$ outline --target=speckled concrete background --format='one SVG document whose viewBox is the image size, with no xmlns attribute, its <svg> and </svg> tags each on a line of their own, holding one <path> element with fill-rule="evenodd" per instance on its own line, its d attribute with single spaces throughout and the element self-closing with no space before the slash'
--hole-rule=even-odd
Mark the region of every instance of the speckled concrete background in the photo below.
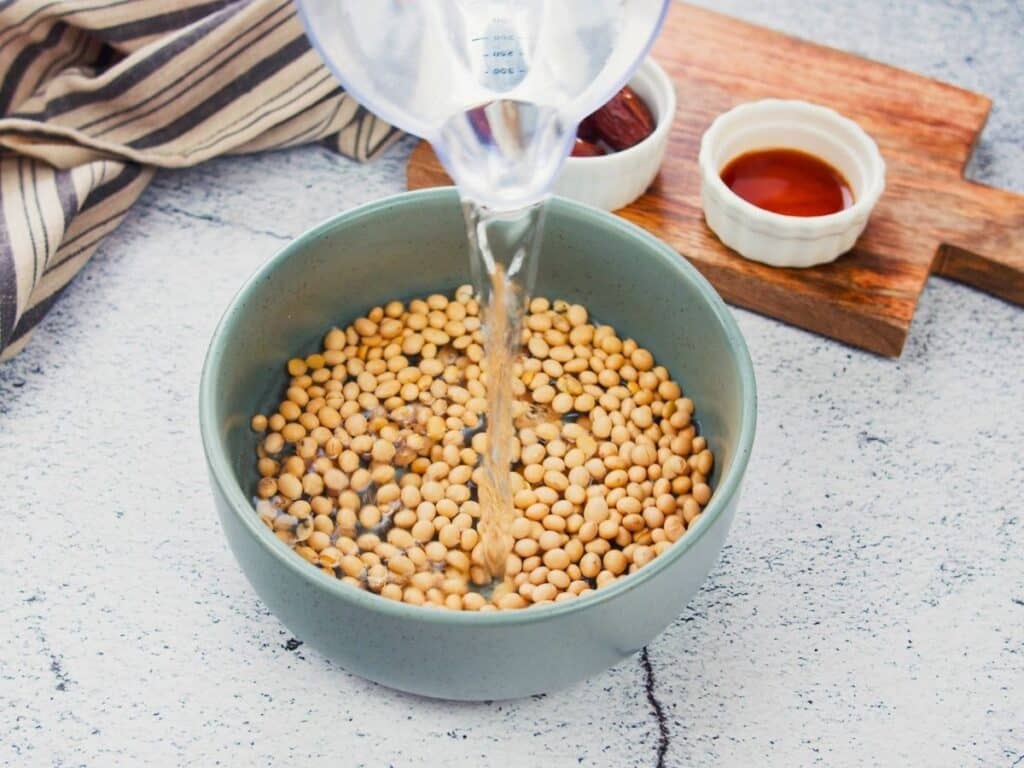
<svg viewBox="0 0 1024 768">
<path fill-rule="evenodd" d="M 362 168 L 315 148 L 216 162 L 195 170 L 162 175 L 48 318 L 25 354 L 0 369 L 0 515 L 0 764 L 16 766 L 211 765 L 607 765 L 1015 766 L 1024 764 L 1024 502 L 1024 310 L 938 279 L 928 286 L 902 360 L 886 361 L 737 310 L 760 376 L 761 418 L 743 506 L 720 564 L 685 614 L 641 656 L 566 692 L 523 701 L 476 705 L 438 703 L 394 693 L 351 676 L 298 643 L 257 601 L 221 538 L 208 490 L 196 424 L 196 389 L 204 350 L 221 311 L 244 278 L 290 237 L 341 209 L 401 190 L 408 141 L 381 162 Z M 713 4 L 725 11 L 987 92 L 997 105 L 970 172 L 978 179 L 1024 191 L 1023 7 L 1019 0 L 919 3 L 729 0 Z"/>
</svg>

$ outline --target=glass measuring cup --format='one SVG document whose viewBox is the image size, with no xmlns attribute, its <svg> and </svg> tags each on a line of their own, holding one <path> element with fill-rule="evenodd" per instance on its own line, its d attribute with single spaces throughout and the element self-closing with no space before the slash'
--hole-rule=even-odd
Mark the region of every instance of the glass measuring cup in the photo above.
<svg viewBox="0 0 1024 768">
<path fill-rule="evenodd" d="M 535 203 L 549 190 L 571 148 L 578 122 L 619 91 L 650 47 L 666 12 L 668 0 L 297 0 L 309 38 L 337 78 L 360 103 L 395 126 L 429 140 L 463 196 L 489 208 L 512 209 Z"/>
</svg>

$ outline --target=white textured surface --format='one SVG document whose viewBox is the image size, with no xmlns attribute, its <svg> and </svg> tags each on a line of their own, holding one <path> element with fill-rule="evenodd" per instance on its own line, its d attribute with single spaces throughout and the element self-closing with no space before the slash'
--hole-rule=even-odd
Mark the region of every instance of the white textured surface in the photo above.
<svg viewBox="0 0 1024 768">
<path fill-rule="evenodd" d="M 206 481 L 196 422 L 196 387 L 205 346 L 222 309 L 242 280 L 289 237 L 341 209 L 402 189 L 407 142 L 378 165 L 358 167 L 315 147 L 249 159 L 230 159 L 160 178 L 51 314 L 24 355 L 0 369 L 0 516 L 0 766 L 195 765 L 573 765 L 642 766 L 669 765 L 1024 765 L 1024 469 L 1024 310 L 937 279 L 928 286 L 902 360 L 889 362 L 739 311 L 759 376 L 761 421 L 743 505 L 722 560 L 686 613 L 649 648 L 649 668 L 636 658 L 570 691 L 512 703 L 452 705 L 397 694 L 355 678 L 301 647 L 288 651 L 290 636 L 256 599 L 221 538 Z M 1021 5 L 1016 0 L 898 4 L 841 0 L 793 3 L 729 0 L 717 7 L 986 91 L 998 104 L 972 171 L 977 178 L 1023 190 Z"/>
</svg>

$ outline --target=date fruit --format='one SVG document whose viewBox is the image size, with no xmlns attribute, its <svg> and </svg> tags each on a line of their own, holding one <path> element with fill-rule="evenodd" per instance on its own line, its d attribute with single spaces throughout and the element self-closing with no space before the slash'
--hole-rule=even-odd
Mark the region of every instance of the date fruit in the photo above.
<svg viewBox="0 0 1024 768">
<path fill-rule="evenodd" d="M 600 156 L 606 154 L 605 150 L 599 145 L 578 137 L 575 140 L 571 155 L 574 157 L 583 157 Z"/>
<path fill-rule="evenodd" d="M 626 86 L 620 91 L 606 104 L 595 112 L 588 118 L 599 138 L 615 150 L 620 151 L 636 145 L 654 132 L 655 122 L 649 109 L 630 87 Z"/>
<path fill-rule="evenodd" d="M 600 139 L 593 119 L 592 115 L 583 119 L 579 125 L 577 131 L 577 137 L 591 143 L 596 142 Z"/>
</svg>

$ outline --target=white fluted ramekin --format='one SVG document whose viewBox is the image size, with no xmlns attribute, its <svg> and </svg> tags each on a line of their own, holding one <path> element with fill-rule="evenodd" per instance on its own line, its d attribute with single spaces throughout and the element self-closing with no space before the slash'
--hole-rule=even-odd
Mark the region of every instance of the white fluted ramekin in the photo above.
<svg viewBox="0 0 1024 768">
<path fill-rule="evenodd" d="M 647 106 L 655 119 L 656 127 L 652 134 L 634 146 L 621 151 L 594 157 L 569 157 L 554 187 L 555 193 L 601 209 L 610 211 L 622 208 L 644 194 L 655 178 L 664 157 L 676 110 L 675 86 L 667 74 L 652 58 L 648 57 L 641 64 L 629 82 L 630 86 Z"/>
<path fill-rule="evenodd" d="M 851 249 L 866 226 L 869 217 L 885 186 L 885 163 L 875 142 L 858 124 L 830 109 L 798 100 L 769 99 L 740 105 L 716 118 L 703 136 L 699 156 L 702 203 L 706 221 L 722 242 L 746 258 L 779 267 L 808 267 L 832 261 Z M 839 212 L 823 216 L 807 217 L 788 216 L 761 209 L 734 193 L 721 178 L 721 172 L 730 161 L 745 153 L 767 149 L 795 149 L 817 156 L 841 172 L 852 188 L 854 205 Z"/>
</svg>

